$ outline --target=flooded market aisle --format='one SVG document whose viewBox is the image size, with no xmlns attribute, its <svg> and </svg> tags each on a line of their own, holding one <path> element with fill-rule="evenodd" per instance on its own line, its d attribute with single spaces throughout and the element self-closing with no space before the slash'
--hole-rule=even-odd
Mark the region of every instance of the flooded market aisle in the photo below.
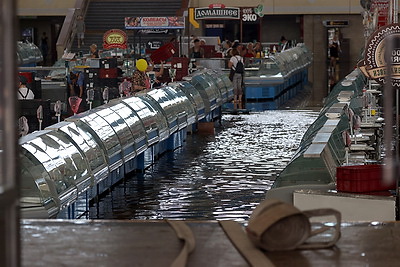
<svg viewBox="0 0 400 267">
<path fill-rule="evenodd" d="M 89 219 L 162 219 L 166 218 L 208 220 L 232 219 L 238 221 L 247 220 L 255 206 L 264 199 L 266 191 L 270 189 L 276 176 L 286 165 L 296 150 L 306 129 L 316 119 L 318 112 L 313 111 L 277 110 L 245 115 L 223 115 L 222 120 L 222 125 L 217 127 L 215 136 L 206 136 L 198 134 L 189 135 L 184 146 L 172 152 L 168 152 L 143 174 L 136 174 L 119 184 L 107 195 L 100 199 L 99 203 L 90 207 Z"/>
</svg>

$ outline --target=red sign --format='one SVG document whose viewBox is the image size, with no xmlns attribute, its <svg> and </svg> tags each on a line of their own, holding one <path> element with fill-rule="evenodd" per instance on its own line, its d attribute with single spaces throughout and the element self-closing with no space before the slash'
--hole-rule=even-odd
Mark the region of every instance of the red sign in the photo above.
<svg viewBox="0 0 400 267">
<path fill-rule="evenodd" d="M 210 9 L 215 8 L 225 8 L 225 5 L 220 3 L 213 3 L 215 4 L 210 4 L 209 7 Z"/>
<path fill-rule="evenodd" d="M 377 23 L 377 27 L 379 28 L 388 24 L 389 23 L 388 19 L 390 3 L 390 0 L 373 0 L 371 4 L 371 13 L 374 13 L 376 9 L 377 11 L 377 16 L 378 14 Z"/>
<path fill-rule="evenodd" d="M 113 29 L 108 31 L 103 35 L 103 47 L 104 49 L 117 48 L 126 49 L 127 47 L 127 36 L 125 32 L 121 30 L 117 29 Z"/>
</svg>

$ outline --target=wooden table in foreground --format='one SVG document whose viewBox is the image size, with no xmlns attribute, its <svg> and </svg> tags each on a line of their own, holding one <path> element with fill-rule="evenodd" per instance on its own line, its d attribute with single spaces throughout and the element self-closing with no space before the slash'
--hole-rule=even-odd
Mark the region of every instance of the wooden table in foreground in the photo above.
<svg viewBox="0 0 400 267">
<path fill-rule="evenodd" d="M 73 221 L 55 220 L 22 220 L 21 225 L 21 236 L 22 266 L 111 266 L 115 267 L 130 266 L 169 266 L 178 255 L 182 247 L 182 242 L 177 238 L 173 229 L 164 221 L 107 221 L 77 220 Z M 277 266 L 386 266 L 400 266 L 400 222 L 390 222 L 388 223 L 372 223 L 342 224 L 342 236 L 334 248 L 329 249 L 311 250 L 301 250 L 281 252 L 269 252 L 265 254 Z M 188 266 L 249 266 L 231 243 L 218 223 L 214 221 L 186 221 L 193 232 L 196 240 L 196 246 L 188 261 Z"/>
</svg>

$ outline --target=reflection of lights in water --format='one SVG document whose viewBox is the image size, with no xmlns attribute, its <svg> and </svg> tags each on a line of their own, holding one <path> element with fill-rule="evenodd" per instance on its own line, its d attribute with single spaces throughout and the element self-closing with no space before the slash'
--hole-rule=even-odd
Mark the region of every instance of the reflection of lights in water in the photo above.
<svg viewBox="0 0 400 267">
<path fill-rule="evenodd" d="M 95 206 L 91 208 L 91 218 L 142 219 L 180 218 L 191 219 L 216 220 L 232 219 L 238 221 L 247 221 L 253 210 L 264 198 L 265 192 L 270 189 L 278 173 L 285 167 L 296 150 L 304 133 L 308 127 L 317 117 L 318 113 L 311 111 L 268 111 L 261 113 L 239 116 L 223 115 L 222 127 L 216 128 L 216 136 L 189 135 L 184 146 L 171 153 L 167 153 L 152 167 L 143 174 L 126 180 L 125 184 L 118 184 L 111 193 L 99 202 L 98 214 Z"/>
</svg>

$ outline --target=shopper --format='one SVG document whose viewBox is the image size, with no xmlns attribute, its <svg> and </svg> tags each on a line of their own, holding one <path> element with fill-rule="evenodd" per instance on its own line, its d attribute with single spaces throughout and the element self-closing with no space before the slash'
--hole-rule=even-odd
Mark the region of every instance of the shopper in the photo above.
<svg viewBox="0 0 400 267">
<path fill-rule="evenodd" d="M 242 85 L 243 83 L 244 66 L 243 59 L 239 54 L 238 50 L 234 48 L 233 50 L 232 48 L 232 56 L 228 64 L 229 69 L 232 69 L 234 72 L 232 80 L 234 91 L 234 107 L 235 109 L 240 108 L 238 109 L 243 109 L 242 101 L 243 91 Z"/>
<path fill-rule="evenodd" d="M 232 42 L 228 40 L 225 40 L 223 43 L 223 57 L 225 58 L 229 58 L 233 55 L 231 55 L 232 46 Z"/>
<path fill-rule="evenodd" d="M 336 68 L 337 61 L 339 58 L 339 53 L 341 52 L 340 43 L 336 34 L 335 34 L 331 40 L 330 39 L 329 45 L 330 63 L 330 67 L 334 69 Z"/>
<path fill-rule="evenodd" d="M 43 34 L 41 38 L 41 41 L 40 46 L 43 58 L 43 65 L 46 65 L 49 48 L 48 43 L 48 38 L 45 31 Z"/>
<path fill-rule="evenodd" d="M 83 45 L 84 45 L 84 39 L 85 27 L 85 23 L 83 18 L 84 17 L 80 15 L 77 17 L 76 26 L 76 31 L 78 42 L 78 48 L 82 47 L 80 46 Z"/>
<path fill-rule="evenodd" d="M 151 82 L 150 78 L 147 74 L 147 72 L 149 72 L 153 71 L 154 67 L 154 65 L 152 61 L 150 61 L 150 65 L 145 59 L 139 59 L 136 63 L 136 69 L 134 73 L 132 78 L 133 92 L 134 93 L 149 89 L 151 88 Z M 163 63 L 161 63 L 161 67 L 160 71 L 154 73 L 155 78 L 154 82 L 157 82 L 157 77 L 159 77 L 163 75 L 164 68 L 163 67 Z"/>
<path fill-rule="evenodd" d="M 19 82 L 18 95 L 18 99 L 21 100 L 27 100 L 34 99 L 34 95 L 33 91 L 28 88 L 27 87 L 27 78 L 24 76 L 19 76 Z"/>
<path fill-rule="evenodd" d="M 90 58 L 99 58 L 99 54 L 97 49 L 97 45 L 96 44 L 92 44 L 90 47 Z"/>
<path fill-rule="evenodd" d="M 73 71 L 75 72 L 70 72 L 67 82 L 68 82 L 68 89 L 69 89 L 67 93 L 68 97 L 73 96 L 77 96 L 81 98 L 84 96 L 84 75 L 82 72 L 78 71 Z"/>
</svg>

